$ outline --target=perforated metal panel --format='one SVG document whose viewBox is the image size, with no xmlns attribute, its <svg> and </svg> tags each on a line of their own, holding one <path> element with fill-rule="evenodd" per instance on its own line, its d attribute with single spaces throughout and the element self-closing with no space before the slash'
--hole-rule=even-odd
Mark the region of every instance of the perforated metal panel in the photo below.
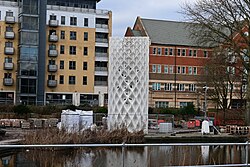
<svg viewBox="0 0 250 167">
<path fill-rule="evenodd" d="M 145 37 L 132 37 L 118 38 L 114 37 L 110 39 L 109 58 L 109 66 L 108 91 L 109 95 L 108 108 L 108 125 L 110 130 L 124 126 L 131 132 L 143 130 L 147 134 L 148 124 L 148 94 L 149 72 L 149 38 Z"/>
</svg>

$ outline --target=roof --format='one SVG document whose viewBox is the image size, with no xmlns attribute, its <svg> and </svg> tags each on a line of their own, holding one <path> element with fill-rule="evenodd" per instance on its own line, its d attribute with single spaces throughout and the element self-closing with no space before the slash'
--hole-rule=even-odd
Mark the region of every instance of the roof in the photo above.
<svg viewBox="0 0 250 167">
<path fill-rule="evenodd" d="M 146 31 L 150 38 L 152 43 L 159 44 L 171 45 L 198 46 L 194 39 L 190 38 L 190 34 L 188 28 L 189 24 L 190 25 L 194 23 L 182 22 L 172 21 L 158 20 L 141 18 L 142 23 Z"/>
<path fill-rule="evenodd" d="M 133 35 L 136 36 L 142 36 L 141 32 L 136 30 L 132 30 Z"/>
</svg>

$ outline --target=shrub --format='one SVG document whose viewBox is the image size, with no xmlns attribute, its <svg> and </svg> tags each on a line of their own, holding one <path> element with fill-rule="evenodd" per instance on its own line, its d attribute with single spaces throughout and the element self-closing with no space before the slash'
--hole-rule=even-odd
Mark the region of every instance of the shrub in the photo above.
<svg viewBox="0 0 250 167">
<path fill-rule="evenodd" d="M 24 115 L 32 112 L 31 111 L 31 110 L 28 106 L 24 105 L 17 105 L 13 107 L 14 114 L 15 113 L 19 115 Z"/>
</svg>

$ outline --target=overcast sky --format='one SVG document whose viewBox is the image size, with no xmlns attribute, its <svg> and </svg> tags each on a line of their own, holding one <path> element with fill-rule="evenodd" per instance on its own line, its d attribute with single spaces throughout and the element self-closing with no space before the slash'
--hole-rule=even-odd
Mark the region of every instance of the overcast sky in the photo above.
<svg viewBox="0 0 250 167">
<path fill-rule="evenodd" d="M 156 19 L 167 20 L 181 21 L 185 21 L 183 15 L 179 13 L 181 10 L 181 6 L 184 2 L 188 2 L 191 3 L 197 0 L 102 0 L 98 3 L 97 8 L 100 9 L 104 9 L 111 10 L 113 15 L 112 19 L 113 23 L 112 25 L 113 27 L 113 31 L 112 35 L 115 36 L 124 36 L 125 31 L 128 26 L 133 27 L 135 21 L 137 16 L 144 18 Z"/>
</svg>

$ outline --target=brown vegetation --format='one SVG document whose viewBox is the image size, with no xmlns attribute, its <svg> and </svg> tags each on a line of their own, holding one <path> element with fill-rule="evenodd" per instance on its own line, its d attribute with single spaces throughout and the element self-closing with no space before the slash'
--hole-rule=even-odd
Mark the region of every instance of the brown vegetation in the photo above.
<svg viewBox="0 0 250 167">
<path fill-rule="evenodd" d="M 106 143 L 119 144 L 124 142 L 127 143 L 143 143 L 144 141 L 144 135 L 143 131 L 133 133 L 129 133 L 127 129 L 119 129 L 112 131 L 108 131 L 104 129 L 91 131 L 92 130 L 86 130 L 80 133 L 68 133 L 64 130 L 59 130 L 55 128 L 51 129 L 47 128 L 49 129 L 43 129 L 35 130 L 34 132 L 25 134 L 24 137 L 22 144 L 78 144 L 95 143 L 102 144 Z"/>
</svg>

